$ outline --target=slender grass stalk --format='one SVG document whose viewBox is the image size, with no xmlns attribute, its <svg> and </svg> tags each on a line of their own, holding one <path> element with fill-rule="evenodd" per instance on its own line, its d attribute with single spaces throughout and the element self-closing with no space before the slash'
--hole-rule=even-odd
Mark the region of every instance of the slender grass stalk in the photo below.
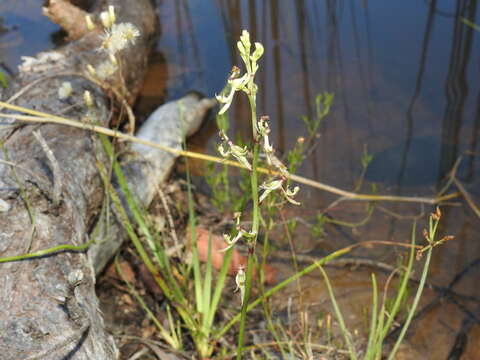
<svg viewBox="0 0 480 360">
<path fill-rule="evenodd" d="M 381 351 L 382 345 L 385 338 L 388 332 L 391 328 L 400 309 L 400 306 L 403 299 L 407 290 L 408 281 L 409 281 L 411 273 L 413 269 L 413 263 L 415 255 L 416 227 L 416 222 L 414 222 L 412 229 L 411 241 L 411 245 L 408 263 L 406 269 L 404 273 L 393 305 L 389 312 L 387 320 L 384 326 L 380 329 L 377 342 L 377 350 Z M 382 309 L 386 309 L 385 305 L 384 303 Z"/>
<path fill-rule="evenodd" d="M 203 284 L 203 307 L 202 311 L 203 315 L 203 323 L 202 327 L 205 331 L 205 327 L 209 310 L 210 310 L 211 303 L 212 281 L 213 283 L 212 272 L 213 267 L 212 262 L 212 237 L 209 231 L 208 241 L 207 254 L 207 261 L 205 267 L 205 274 Z"/>
<path fill-rule="evenodd" d="M 347 328 L 345 324 L 343 316 L 337 302 L 334 294 L 332 288 L 329 278 L 324 269 L 318 264 L 318 268 L 322 275 L 327 286 L 327 289 L 338 321 L 341 329 L 342 335 L 343 335 L 348 348 L 351 360 L 357 360 L 356 351 L 353 343 L 351 334 Z"/>
<path fill-rule="evenodd" d="M 113 161 L 113 169 L 120 187 L 124 195 L 132 215 L 138 225 L 140 230 L 145 236 L 147 242 L 158 263 L 159 264 L 169 288 L 170 292 L 174 299 L 176 301 L 183 305 L 186 305 L 186 299 L 172 273 L 168 258 L 163 250 L 163 248 L 157 244 L 149 228 L 146 223 L 137 203 L 130 190 L 120 165 L 116 159 L 116 158 L 112 144 L 108 140 L 105 135 L 101 134 L 99 136 L 102 142 L 104 148 L 107 154 Z"/>
<path fill-rule="evenodd" d="M 212 253 L 212 240 L 210 234 L 208 241 L 208 252 L 204 278 L 202 278 L 198 253 L 196 230 L 196 219 L 189 167 L 187 163 L 187 193 L 189 217 L 189 225 L 191 236 L 192 257 L 194 281 L 194 287 L 197 313 L 201 315 L 201 323 L 197 325 L 197 329 L 191 329 L 191 334 L 196 347 L 201 357 L 206 358 L 210 356 L 214 349 L 211 334 L 214 320 L 225 284 L 233 253 L 233 247 L 226 251 L 222 267 L 216 281 L 212 295 L 213 274 Z"/>
<path fill-rule="evenodd" d="M 166 308 L 167 314 L 167 318 L 170 330 L 171 337 L 173 338 L 176 343 L 180 344 L 180 349 L 183 348 L 182 334 L 182 330 L 178 321 L 176 325 L 175 323 L 172 314 L 170 305 L 167 302 Z"/>
<path fill-rule="evenodd" d="M 433 248 L 431 247 L 427 250 L 427 254 L 420 281 L 413 303 L 408 313 L 407 318 L 402 329 L 400 334 L 392 350 L 389 355 L 388 360 L 393 360 L 396 353 L 404 338 L 417 309 L 426 281 L 427 276 Z"/>
<path fill-rule="evenodd" d="M 166 297 L 172 299 L 173 295 L 160 273 L 158 272 L 150 258 L 149 254 L 147 253 L 134 230 L 133 224 L 131 223 L 118 195 L 113 188 L 107 176 L 107 171 L 105 167 L 101 162 L 97 162 L 97 166 L 100 174 L 115 207 L 119 220 L 127 232 L 131 240 L 142 260 L 153 276 L 155 280 L 164 293 Z"/>
<path fill-rule="evenodd" d="M 374 343 L 371 358 L 376 360 L 381 358 L 382 352 L 383 341 L 379 340 L 384 326 L 386 314 L 387 313 L 386 308 L 385 302 L 383 302 L 380 309 L 379 314 L 378 324 L 374 333 Z"/>
<path fill-rule="evenodd" d="M 140 240 L 134 230 L 134 228 L 125 210 L 119 197 L 107 176 L 107 172 L 103 164 L 97 161 L 97 166 L 110 196 L 115 207 L 117 215 L 128 234 L 130 239 L 145 265 L 152 275 L 155 281 L 168 299 L 177 306 L 174 306 L 189 330 L 195 328 L 195 322 L 188 309 L 175 301 L 175 296 L 162 275 L 151 260 L 149 255 L 143 246 Z"/>
<path fill-rule="evenodd" d="M 374 348 L 376 324 L 377 324 L 378 308 L 378 287 L 375 275 L 374 273 L 371 274 L 372 282 L 372 304 L 371 315 L 369 335 L 368 338 L 367 351 L 364 358 L 365 360 L 369 360 L 372 356 Z"/>
<path fill-rule="evenodd" d="M 194 280 L 195 301 L 196 307 L 197 312 L 201 313 L 203 308 L 202 289 L 202 284 L 200 268 L 200 262 L 198 254 L 197 242 L 196 227 L 196 222 L 193 197 L 191 187 L 191 182 L 189 169 L 188 164 L 186 169 L 187 175 L 187 195 L 189 218 L 189 223 L 190 237 L 192 256 L 192 261 Z"/>
<path fill-rule="evenodd" d="M 387 360 L 393 360 L 396 353 L 405 336 L 405 335 L 414 316 L 420 300 L 426 282 L 433 249 L 436 245 L 442 244 L 445 240 L 445 238 L 436 241 L 435 238 L 441 216 L 440 209 L 437 207 L 436 211 L 430 215 L 429 222 L 429 230 L 424 234 L 429 245 L 426 246 L 417 253 L 417 256 L 422 254 L 424 249 L 426 249 L 427 254 L 418 288 L 412 305 L 409 311 L 403 327 L 399 336 Z"/>
<path fill-rule="evenodd" d="M 169 320 L 170 332 L 166 329 L 162 325 L 153 313 L 140 295 L 136 290 L 132 284 L 127 280 L 122 271 L 119 264 L 118 259 L 116 255 L 114 264 L 117 272 L 122 280 L 127 286 L 131 294 L 137 301 L 150 319 L 156 326 L 159 330 L 160 334 L 163 338 L 170 346 L 176 350 L 182 349 L 182 344 L 179 340 L 175 333 L 175 327 L 172 327 L 172 324 Z"/>
</svg>

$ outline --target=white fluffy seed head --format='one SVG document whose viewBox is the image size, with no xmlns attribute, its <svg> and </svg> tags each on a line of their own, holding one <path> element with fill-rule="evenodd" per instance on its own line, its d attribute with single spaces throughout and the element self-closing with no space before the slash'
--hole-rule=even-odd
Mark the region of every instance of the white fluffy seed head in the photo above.
<svg viewBox="0 0 480 360">
<path fill-rule="evenodd" d="M 104 61 L 98 65 L 96 71 L 98 78 L 104 80 L 112 76 L 117 70 L 117 66 L 110 61 Z"/>
<path fill-rule="evenodd" d="M 107 51 L 111 54 L 114 54 L 124 49 L 130 45 L 135 44 L 136 39 L 140 34 L 140 32 L 136 26 L 130 23 L 121 23 L 119 24 L 113 24 L 110 29 L 106 30 L 103 36 L 103 41 L 101 47 L 103 50 Z"/>
</svg>

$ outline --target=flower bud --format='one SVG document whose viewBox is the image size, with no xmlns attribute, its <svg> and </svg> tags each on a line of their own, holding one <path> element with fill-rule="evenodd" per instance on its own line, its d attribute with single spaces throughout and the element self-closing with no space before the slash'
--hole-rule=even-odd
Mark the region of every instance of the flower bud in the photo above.
<svg viewBox="0 0 480 360">
<path fill-rule="evenodd" d="M 72 92 L 72 87 L 70 82 L 63 82 L 59 88 L 58 91 L 58 95 L 59 99 L 63 100 L 71 96 Z"/>
<path fill-rule="evenodd" d="M 243 304 L 245 289 L 246 276 L 245 273 L 243 266 L 241 266 L 243 265 L 239 266 L 237 274 L 235 278 L 236 286 L 237 284 L 237 289 L 240 290 L 241 300 L 242 306 Z"/>
<path fill-rule="evenodd" d="M 100 18 L 103 26 L 107 29 L 109 29 L 113 24 L 111 21 L 111 19 L 109 13 L 105 11 L 100 13 Z"/>
<path fill-rule="evenodd" d="M 83 95 L 84 101 L 88 108 L 93 107 L 93 99 L 91 94 L 90 91 L 86 90 Z"/>
<path fill-rule="evenodd" d="M 262 44 L 258 42 L 255 42 L 255 50 L 251 56 L 251 61 L 254 62 L 258 61 L 263 55 L 264 53 L 264 48 Z"/>
<path fill-rule="evenodd" d="M 95 26 L 95 25 L 92 20 L 91 15 L 86 15 L 85 18 L 87 29 L 90 31 L 94 30 Z"/>
<path fill-rule="evenodd" d="M 95 77 L 97 74 L 95 69 L 91 64 L 87 64 L 87 69 L 91 76 Z"/>
<path fill-rule="evenodd" d="M 243 30 L 240 38 L 240 42 L 242 43 L 246 53 L 247 53 L 248 56 L 250 51 L 251 45 L 249 32 L 247 30 Z"/>
<path fill-rule="evenodd" d="M 114 6 L 113 5 L 109 5 L 108 9 L 108 13 L 110 22 L 112 25 L 116 22 L 116 18 Z"/>
</svg>

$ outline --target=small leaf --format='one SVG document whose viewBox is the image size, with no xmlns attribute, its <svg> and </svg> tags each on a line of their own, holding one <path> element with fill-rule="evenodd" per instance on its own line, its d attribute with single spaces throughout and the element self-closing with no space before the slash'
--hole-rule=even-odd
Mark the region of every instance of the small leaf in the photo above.
<svg viewBox="0 0 480 360">
<path fill-rule="evenodd" d="M 4 73 L 0 70 L 0 83 L 3 88 L 7 88 L 8 86 L 8 80 Z"/>
</svg>

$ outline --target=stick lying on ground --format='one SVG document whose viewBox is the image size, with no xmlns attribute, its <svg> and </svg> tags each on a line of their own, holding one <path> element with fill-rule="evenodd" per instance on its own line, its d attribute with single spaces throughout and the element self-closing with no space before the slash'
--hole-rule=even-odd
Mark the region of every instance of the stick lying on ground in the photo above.
<svg viewBox="0 0 480 360">
<path fill-rule="evenodd" d="M 88 130 L 151 147 L 179 156 L 183 156 L 213 162 L 225 164 L 236 167 L 245 168 L 243 164 L 235 161 L 229 160 L 206 154 L 178 149 L 163 145 L 147 140 L 99 126 L 88 125 L 65 118 L 46 113 L 42 113 L 31 109 L 14 106 L 0 101 L 0 109 L 3 107 L 22 112 L 30 115 L 7 115 L 0 113 L 0 117 L 8 116 L 13 117 L 21 121 L 39 123 L 51 123 L 62 124 Z M 294 174 L 290 174 L 289 178 L 294 181 L 315 188 L 340 196 L 338 200 L 375 201 L 400 202 L 425 203 L 434 205 L 458 197 L 459 193 L 456 192 L 434 197 L 403 196 L 372 194 L 364 194 L 348 191 Z M 272 170 L 259 167 L 258 171 L 262 173 L 269 173 L 280 174 Z"/>
</svg>

